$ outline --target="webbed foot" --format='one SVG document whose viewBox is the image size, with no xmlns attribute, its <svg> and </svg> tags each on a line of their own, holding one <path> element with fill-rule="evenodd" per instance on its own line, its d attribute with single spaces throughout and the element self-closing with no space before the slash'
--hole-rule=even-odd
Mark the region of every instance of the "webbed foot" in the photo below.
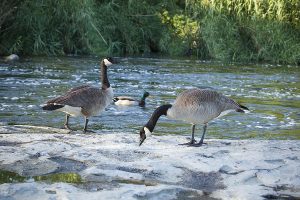
<svg viewBox="0 0 300 200">
<path fill-rule="evenodd" d="M 189 142 L 180 144 L 178 145 L 192 145 L 196 143 L 196 141 L 197 140 L 193 139 Z"/>
<path fill-rule="evenodd" d="M 97 133 L 95 131 L 89 130 L 83 130 L 84 133 Z"/>
<path fill-rule="evenodd" d="M 204 144 L 208 144 L 207 143 L 201 142 L 197 143 L 187 145 L 189 146 L 196 147 L 200 147 Z"/>
</svg>

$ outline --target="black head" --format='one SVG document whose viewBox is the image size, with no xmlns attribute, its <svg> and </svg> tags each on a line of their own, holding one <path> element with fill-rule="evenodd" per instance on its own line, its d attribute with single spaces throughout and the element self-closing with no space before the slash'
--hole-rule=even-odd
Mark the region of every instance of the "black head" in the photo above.
<svg viewBox="0 0 300 200">
<path fill-rule="evenodd" d="M 116 102 L 120 99 L 118 97 L 114 97 L 113 100 L 115 102 Z"/>
<path fill-rule="evenodd" d="M 143 127 L 140 131 L 140 141 L 139 145 L 140 147 L 146 138 L 145 127 Z"/>
<path fill-rule="evenodd" d="M 144 97 L 145 98 L 149 96 L 150 95 L 148 91 L 147 93 L 146 90 L 143 95 Z"/>
</svg>

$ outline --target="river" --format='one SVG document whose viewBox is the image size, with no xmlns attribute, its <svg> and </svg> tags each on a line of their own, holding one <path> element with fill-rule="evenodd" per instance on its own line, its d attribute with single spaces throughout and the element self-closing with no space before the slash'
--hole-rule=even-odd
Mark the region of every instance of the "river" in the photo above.
<svg viewBox="0 0 300 200">
<path fill-rule="evenodd" d="M 119 63 L 109 68 L 108 73 L 109 79 L 116 95 L 127 95 L 139 99 L 146 90 L 152 95 L 146 99 L 146 108 L 110 105 L 100 116 L 92 117 L 89 123 L 91 129 L 96 130 L 96 134 L 111 133 L 109 132 L 137 134 L 139 130 L 146 122 L 156 107 L 166 103 L 172 103 L 178 94 L 184 90 L 195 87 L 212 89 L 232 98 L 250 109 L 250 113 L 245 114 L 239 113 L 233 113 L 211 122 L 207 130 L 207 138 L 247 139 L 251 138 L 260 139 L 300 139 L 300 94 L 299 67 L 286 65 L 254 64 L 226 64 L 215 62 L 175 59 L 141 58 L 119 58 Z M 41 105 L 48 100 L 62 94 L 70 88 L 84 84 L 90 84 L 100 87 L 99 72 L 99 58 L 93 57 L 36 57 L 32 58 L 26 58 L 17 63 L 0 63 L 0 124 L 5 125 L 23 124 L 56 127 L 62 127 L 64 120 L 64 114 L 59 112 L 46 112 L 41 109 Z M 162 116 L 155 130 L 155 135 L 174 134 L 190 135 L 190 125 L 183 122 L 171 120 Z M 70 127 L 83 130 L 84 118 L 70 118 Z M 196 126 L 196 137 L 200 136 L 202 132 L 202 126 Z"/>
</svg>

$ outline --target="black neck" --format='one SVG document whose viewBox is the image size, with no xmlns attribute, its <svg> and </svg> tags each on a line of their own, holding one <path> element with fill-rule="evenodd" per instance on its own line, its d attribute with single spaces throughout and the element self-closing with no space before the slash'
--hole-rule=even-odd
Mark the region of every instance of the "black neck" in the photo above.
<svg viewBox="0 0 300 200">
<path fill-rule="evenodd" d="M 145 106 L 145 102 L 146 96 L 144 94 L 143 96 L 139 102 L 139 106 Z"/>
<path fill-rule="evenodd" d="M 147 123 L 144 127 L 147 127 L 151 133 L 152 131 L 153 133 L 154 127 L 155 127 L 158 120 L 161 115 L 167 115 L 167 110 L 173 106 L 170 104 L 165 104 L 167 105 L 163 105 L 159 107 L 155 110 Z"/>
<path fill-rule="evenodd" d="M 101 77 L 102 85 L 102 89 L 104 89 L 104 90 L 110 87 L 110 85 L 107 75 L 107 67 L 104 63 L 104 61 L 102 61 L 101 64 Z"/>
</svg>

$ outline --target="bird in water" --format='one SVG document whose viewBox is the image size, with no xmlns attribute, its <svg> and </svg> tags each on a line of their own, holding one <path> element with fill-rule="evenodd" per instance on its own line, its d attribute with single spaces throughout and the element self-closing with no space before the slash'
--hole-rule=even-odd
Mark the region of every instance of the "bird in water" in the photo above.
<svg viewBox="0 0 300 200">
<path fill-rule="evenodd" d="M 143 107 L 144 107 L 146 103 L 145 104 L 145 99 L 150 95 L 149 93 L 145 91 L 143 94 L 143 95 L 140 100 L 138 100 L 128 96 L 122 96 L 114 97 L 113 102 L 114 100 L 115 105 L 122 106 L 126 106 L 137 105 Z"/>
<path fill-rule="evenodd" d="M 114 62 L 111 57 L 107 57 L 102 60 L 100 64 L 101 68 L 100 78 L 102 83 L 102 87 L 96 87 L 88 85 L 84 85 L 73 88 L 68 91 L 63 95 L 53 99 L 49 100 L 41 109 L 46 110 L 54 111 L 52 110 L 60 111 L 66 113 L 66 117 L 64 126 L 66 129 L 73 130 L 69 126 L 69 117 L 72 116 L 77 117 L 82 115 L 85 119 L 85 123 L 83 131 L 86 132 L 87 130 L 88 122 L 90 117 L 100 114 L 110 104 L 113 97 L 113 90 L 109 82 L 107 74 L 107 70 Z"/>
<path fill-rule="evenodd" d="M 239 104 L 233 100 L 215 91 L 210 90 L 206 89 L 189 89 L 179 94 L 175 101 L 173 105 L 169 104 L 163 105 L 157 108 L 153 113 L 148 122 L 144 125 L 140 131 L 140 141 L 139 146 L 143 143 L 146 138 L 146 134 L 151 134 L 153 131 L 160 116 L 164 115 L 172 119 L 181 120 L 192 124 L 192 137 L 190 142 L 183 144 L 184 145 L 196 146 L 197 147 L 202 146 L 207 127 L 208 122 L 212 120 L 223 116 L 233 111 L 238 112 L 244 113 L 248 108 L 244 106 Z M 194 138 L 195 128 L 196 124 L 203 124 L 203 131 L 202 136 L 198 144 Z"/>
</svg>

